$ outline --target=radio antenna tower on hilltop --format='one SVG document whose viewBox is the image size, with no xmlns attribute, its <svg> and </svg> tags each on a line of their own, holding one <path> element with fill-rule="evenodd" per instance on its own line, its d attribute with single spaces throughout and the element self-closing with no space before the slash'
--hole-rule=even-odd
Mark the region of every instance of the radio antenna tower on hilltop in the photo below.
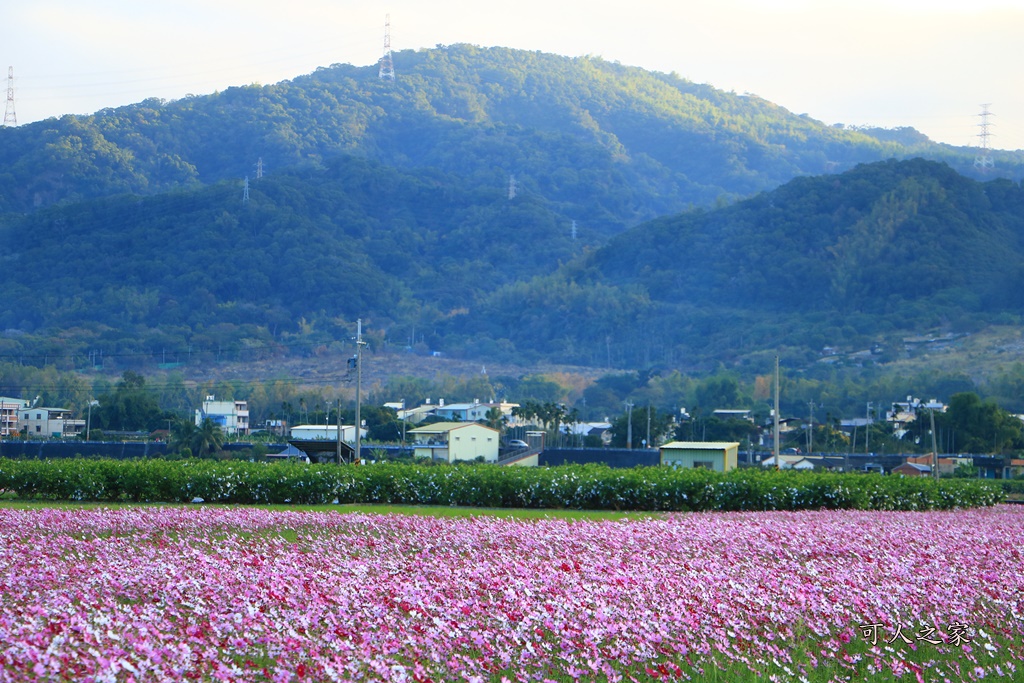
<svg viewBox="0 0 1024 683">
<path fill-rule="evenodd" d="M 974 163 L 975 167 L 984 173 L 994 169 L 994 162 L 989 150 L 990 127 L 994 124 L 990 124 L 988 118 L 992 115 L 989 110 L 989 104 L 982 104 L 981 118 L 980 129 L 978 136 L 980 140 L 980 149 Z"/>
<path fill-rule="evenodd" d="M 380 61 L 379 68 L 379 79 L 395 81 L 395 73 L 392 58 L 391 50 L 390 27 L 390 14 L 386 15 L 383 55 Z"/>
<path fill-rule="evenodd" d="M 14 90 L 13 66 L 9 66 L 8 78 L 7 97 L 3 126 L 17 126 L 15 109 Z"/>
</svg>

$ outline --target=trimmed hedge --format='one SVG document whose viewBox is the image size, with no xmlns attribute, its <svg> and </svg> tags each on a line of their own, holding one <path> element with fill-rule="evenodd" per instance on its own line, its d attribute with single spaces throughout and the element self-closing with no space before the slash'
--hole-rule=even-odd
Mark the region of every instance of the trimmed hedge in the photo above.
<svg viewBox="0 0 1024 683">
<path fill-rule="evenodd" d="M 370 503 L 508 508 L 560 508 L 606 510 L 695 511 L 835 509 L 920 510 L 989 506 L 1005 499 L 998 483 L 967 479 L 902 478 L 870 474 L 842 474 L 742 469 L 723 474 L 701 469 L 641 468 L 626 470 L 593 465 L 538 468 L 477 465 L 434 467 L 392 463 L 356 466 L 192 460 L 0 460 L 0 491 L 25 499 L 126 502 L 189 502 L 198 498 L 209 503 L 264 504 Z"/>
<path fill-rule="evenodd" d="M 1011 494 L 1024 494 L 1024 479 L 1006 479 L 1002 480 L 999 480 L 1000 485 L 1004 493 L 1008 495 Z"/>
</svg>

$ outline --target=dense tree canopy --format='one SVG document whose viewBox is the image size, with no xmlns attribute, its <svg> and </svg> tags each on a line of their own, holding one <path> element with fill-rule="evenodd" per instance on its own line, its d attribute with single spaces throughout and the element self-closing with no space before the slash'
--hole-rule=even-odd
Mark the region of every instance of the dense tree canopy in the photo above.
<svg viewBox="0 0 1024 683">
<path fill-rule="evenodd" d="M 159 428 L 163 416 L 154 393 L 147 388 L 145 377 L 133 371 L 124 371 L 122 378 L 110 393 L 101 394 L 98 399 L 99 406 L 93 411 L 94 426 L 104 430 L 127 431 L 149 431 Z"/>
<path fill-rule="evenodd" d="M 507 49 L 456 45 L 394 55 L 402 76 L 394 83 L 381 83 L 374 68 L 335 65 L 278 85 L 241 87 L 173 102 L 154 101 L 0 130 L 0 236 L 3 240 L 0 360 L 66 369 L 95 367 L 101 355 L 128 367 L 225 360 L 249 361 L 341 349 L 357 316 L 388 345 L 500 360 L 569 362 L 612 368 L 683 367 L 711 372 L 720 364 L 763 366 L 763 349 L 778 349 L 791 364 L 807 364 L 827 345 L 862 345 L 923 328 L 971 329 L 992 322 L 1015 323 L 1021 314 L 1023 192 L 1012 180 L 969 181 L 975 151 L 933 144 L 913 131 L 881 132 L 826 125 L 759 99 L 589 57 L 573 59 Z M 1018 179 L 1024 169 L 1018 155 L 996 155 L 1000 173 Z M 883 161 L 915 155 L 946 161 Z"/>
</svg>

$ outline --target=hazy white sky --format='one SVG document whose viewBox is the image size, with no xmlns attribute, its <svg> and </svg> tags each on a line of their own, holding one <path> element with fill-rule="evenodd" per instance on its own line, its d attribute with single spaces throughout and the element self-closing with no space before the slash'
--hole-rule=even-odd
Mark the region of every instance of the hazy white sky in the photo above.
<svg viewBox="0 0 1024 683">
<path fill-rule="evenodd" d="M 175 99 L 187 94 L 202 95 L 234 85 L 278 82 L 333 63 L 374 64 L 382 54 L 385 15 L 390 13 L 392 51 L 460 42 L 544 51 L 569 56 L 591 55 L 652 70 L 669 72 L 725 90 L 754 93 L 792 111 L 829 123 L 915 127 L 933 139 L 957 145 L 978 145 L 982 105 L 990 104 L 991 148 L 1024 150 L 1024 0 L 712 0 L 706 1 L 516 0 L 489 2 L 450 0 L 333 1 L 195 0 L 156 3 L 143 0 L 27 0 L 8 4 L 0 16 L 4 38 L 0 43 L 0 69 L 13 65 L 17 121 L 22 124 L 68 113 L 84 114 L 153 97 Z"/>
</svg>

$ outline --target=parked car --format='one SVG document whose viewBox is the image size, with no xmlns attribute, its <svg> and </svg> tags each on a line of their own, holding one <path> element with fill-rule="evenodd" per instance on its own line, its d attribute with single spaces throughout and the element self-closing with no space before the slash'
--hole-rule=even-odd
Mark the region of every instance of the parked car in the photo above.
<svg viewBox="0 0 1024 683">
<path fill-rule="evenodd" d="M 507 448 L 517 450 L 528 449 L 529 445 L 525 441 L 518 439 L 510 439 L 507 443 Z"/>
</svg>

